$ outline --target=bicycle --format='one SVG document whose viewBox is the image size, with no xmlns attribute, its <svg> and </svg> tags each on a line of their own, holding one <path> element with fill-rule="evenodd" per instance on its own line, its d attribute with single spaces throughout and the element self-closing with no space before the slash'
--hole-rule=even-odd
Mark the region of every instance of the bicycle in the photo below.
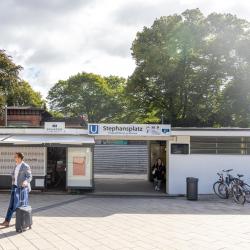
<svg viewBox="0 0 250 250">
<path fill-rule="evenodd" d="M 238 178 L 236 178 L 229 174 L 229 172 L 233 171 L 233 169 L 230 169 L 226 170 L 222 170 L 222 173 L 217 173 L 218 177 L 219 175 L 219 180 L 214 183 L 213 185 L 213 189 L 215 193 L 219 198 L 224 199 L 228 199 L 230 195 L 232 196 L 234 201 L 239 204 L 244 204 L 246 200 L 246 197 L 245 192 L 242 186 L 242 181 Z M 224 178 L 224 176 L 223 172 L 227 174 L 226 178 Z M 249 190 L 250 192 L 250 188 L 249 186 Z"/>
<path fill-rule="evenodd" d="M 242 186 L 242 180 L 241 180 L 238 178 L 234 178 L 233 184 L 231 188 L 232 188 L 232 192 L 233 198 L 236 203 L 244 205 L 244 204 L 246 201 L 246 195 L 244 190 Z"/>
<path fill-rule="evenodd" d="M 223 188 L 224 187 L 220 185 L 224 183 L 224 178 L 223 173 L 217 173 L 218 177 L 219 175 L 219 180 L 214 183 L 213 186 L 214 193 L 220 198 L 223 199 L 227 199 L 228 197 L 226 195 L 222 194 L 222 190 L 220 190 L 220 186 L 221 187 Z"/>
<path fill-rule="evenodd" d="M 233 171 L 233 169 L 230 169 L 226 170 L 222 170 L 222 173 L 217 173 L 218 177 L 219 175 L 219 180 L 214 183 L 213 186 L 214 193 L 220 198 L 223 199 L 228 199 L 229 197 L 228 187 L 233 180 L 233 178 L 232 176 L 228 174 L 231 171 Z M 227 172 L 227 177 L 225 179 L 223 172 Z"/>
<path fill-rule="evenodd" d="M 244 191 L 247 204 L 248 203 L 250 203 L 250 185 L 245 182 L 243 182 L 245 181 L 240 179 L 240 178 L 245 176 L 241 174 L 237 174 L 238 177 L 240 181 L 240 184 Z"/>
</svg>

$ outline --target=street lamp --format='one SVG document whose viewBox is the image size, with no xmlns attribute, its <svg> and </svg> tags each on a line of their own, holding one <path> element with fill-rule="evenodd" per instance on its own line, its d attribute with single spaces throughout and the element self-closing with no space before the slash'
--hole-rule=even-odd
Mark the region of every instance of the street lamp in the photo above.
<svg viewBox="0 0 250 250">
<path fill-rule="evenodd" d="M 8 117 L 7 110 L 8 108 L 6 104 L 5 107 L 5 127 L 9 126 L 8 125 L 7 118 L 8 120 L 7 115 Z"/>
</svg>

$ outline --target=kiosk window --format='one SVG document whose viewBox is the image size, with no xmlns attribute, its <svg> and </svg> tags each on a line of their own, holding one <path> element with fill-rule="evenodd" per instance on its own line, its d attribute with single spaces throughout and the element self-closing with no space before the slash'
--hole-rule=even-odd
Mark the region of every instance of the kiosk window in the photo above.
<svg viewBox="0 0 250 250">
<path fill-rule="evenodd" d="M 171 144 L 171 154 L 189 154 L 189 144 Z"/>
</svg>

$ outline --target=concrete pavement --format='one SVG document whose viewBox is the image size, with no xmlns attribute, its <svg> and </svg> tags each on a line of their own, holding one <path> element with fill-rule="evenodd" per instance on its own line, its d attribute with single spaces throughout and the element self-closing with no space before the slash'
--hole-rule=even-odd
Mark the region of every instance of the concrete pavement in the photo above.
<svg viewBox="0 0 250 250">
<path fill-rule="evenodd" d="M 21 234 L 16 234 L 14 226 L 4 229 L 0 229 L 0 248 L 5 250 L 12 249 L 93 249 L 139 249 L 164 249 L 168 250 L 177 249 L 229 249 L 250 249 L 250 203 L 243 206 L 237 205 L 231 200 L 220 200 L 213 196 L 202 196 L 199 201 L 188 201 L 184 198 L 136 197 L 93 197 L 73 195 L 62 195 L 32 194 L 29 201 L 34 209 L 33 219 L 34 223 L 33 228 Z M 9 197 L 7 194 L 0 193 L 0 220 L 4 217 Z M 15 219 L 11 222 L 14 225 Z"/>
</svg>

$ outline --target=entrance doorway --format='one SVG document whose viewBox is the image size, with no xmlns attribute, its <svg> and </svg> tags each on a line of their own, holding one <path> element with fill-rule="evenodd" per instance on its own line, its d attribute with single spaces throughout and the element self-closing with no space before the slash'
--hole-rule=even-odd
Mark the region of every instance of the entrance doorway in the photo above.
<svg viewBox="0 0 250 250">
<path fill-rule="evenodd" d="M 166 141 L 160 141 L 149 142 L 145 141 L 96 141 L 94 156 L 94 168 L 95 190 L 96 193 L 133 193 L 164 194 L 166 191 L 166 186 L 163 180 L 160 191 L 156 190 L 153 181 L 153 177 L 151 181 L 152 170 L 151 170 L 155 160 L 161 158 L 166 167 Z"/>
<path fill-rule="evenodd" d="M 48 147 L 47 150 L 47 166 L 46 185 L 46 189 L 49 190 L 60 190 L 62 191 L 66 189 L 66 148 L 64 147 Z"/>
<path fill-rule="evenodd" d="M 167 185 L 166 181 L 167 175 L 167 152 L 167 145 L 166 141 L 151 141 L 150 144 L 149 165 L 148 177 L 151 182 L 153 182 L 153 176 L 152 171 L 154 164 L 156 164 L 159 158 L 162 161 L 165 169 L 165 173 L 161 184 L 162 186 L 162 191 L 166 193 L 167 189 Z"/>
</svg>

